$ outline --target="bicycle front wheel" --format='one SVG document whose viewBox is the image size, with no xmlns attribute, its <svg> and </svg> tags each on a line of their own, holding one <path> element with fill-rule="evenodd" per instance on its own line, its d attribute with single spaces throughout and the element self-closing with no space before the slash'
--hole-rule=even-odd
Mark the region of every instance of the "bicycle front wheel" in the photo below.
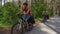
<svg viewBox="0 0 60 34">
<path fill-rule="evenodd" d="M 11 34 L 23 34 L 23 25 L 22 27 L 19 23 L 15 23 L 12 27 L 11 30 Z"/>
</svg>

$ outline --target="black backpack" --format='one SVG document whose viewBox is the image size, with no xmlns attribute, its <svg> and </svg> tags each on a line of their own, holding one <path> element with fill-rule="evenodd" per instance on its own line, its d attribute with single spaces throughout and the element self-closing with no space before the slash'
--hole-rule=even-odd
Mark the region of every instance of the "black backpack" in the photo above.
<svg viewBox="0 0 60 34">
<path fill-rule="evenodd" d="M 33 23 L 31 24 L 35 24 L 35 20 L 33 16 L 30 16 L 29 20 L 28 18 L 28 22 Z"/>
<path fill-rule="evenodd" d="M 47 15 L 47 19 L 49 19 L 49 15 Z"/>
</svg>

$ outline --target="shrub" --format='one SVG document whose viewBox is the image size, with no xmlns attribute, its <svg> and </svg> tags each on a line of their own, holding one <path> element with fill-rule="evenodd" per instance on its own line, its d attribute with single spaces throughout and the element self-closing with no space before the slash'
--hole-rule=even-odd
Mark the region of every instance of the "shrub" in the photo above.
<svg viewBox="0 0 60 34">
<path fill-rule="evenodd" d="M 11 25 L 11 24 L 15 23 L 15 21 L 19 18 L 15 16 L 17 15 L 16 14 L 19 10 L 20 9 L 16 7 L 13 3 L 7 2 L 4 6 L 0 7 L 0 23 Z"/>
</svg>

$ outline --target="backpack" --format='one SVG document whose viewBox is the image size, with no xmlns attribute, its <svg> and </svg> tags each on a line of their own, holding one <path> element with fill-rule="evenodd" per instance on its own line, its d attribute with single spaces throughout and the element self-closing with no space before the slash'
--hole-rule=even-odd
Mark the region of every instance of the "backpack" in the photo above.
<svg viewBox="0 0 60 34">
<path fill-rule="evenodd" d="M 35 24 L 35 20 L 33 16 L 32 16 L 28 19 L 28 23 L 29 22 L 33 24 Z"/>
<path fill-rule="evenodd" d="M 49 19 L 49 15 L 47 15 L 47 19 Z"/>
</svg>

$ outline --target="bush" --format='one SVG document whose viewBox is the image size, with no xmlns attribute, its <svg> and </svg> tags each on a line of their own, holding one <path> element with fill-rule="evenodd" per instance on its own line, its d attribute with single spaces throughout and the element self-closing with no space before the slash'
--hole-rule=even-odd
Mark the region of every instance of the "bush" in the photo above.
<svg viewBox="0 0 60 34">
<path fill-rule="evenodd" d="M 9 2 L 4 5 L 5 6 L 0 7 L 0 24 L 3 23 L 1 24 L 11 25 L 16 22 L 16 21 L 20 18 L 16 17 L 16 13 L 20 11 L 21 10 L 12 3 Z M 45 9 L 46 11 L 46 4 L 34 3 L 32 3 L 31 7 L 32 15 L 36 18 L 42 18 L 42 13 Z M 49 11 L 49 16 L 51 14 L 50 11 L 51 13 L 50 9 L 47 9 L 48 13 Z"/>
<path fill-rule="evenodd" d="M 60 16 L 60 11 L 58 15 Z"/>
<path fill-rule="evenodd" d="M 4 5 L 5 6 L 0 7 L 0 23 L 11 25 L 11 24 L 15 23 L 15 21 L 19 18 L 15 16 L 17 15 L 16 14 L 19 10 L 19 8 L 18 8 L 12 3 L 9 2 Z"/>
<path fill-rule="evenodd" d="M 36 18 L 42 18 L 42 13 L 45 9 L 46 11 L 47 9 L 49 16 L 51 16 L 51 12 L 49 8 L 46 8 L 46 3 L 42 2 L 39 3 L 35 2 L 36 3 L 32 3 L 31 6 L 32 15 Z"/>
</svg>

